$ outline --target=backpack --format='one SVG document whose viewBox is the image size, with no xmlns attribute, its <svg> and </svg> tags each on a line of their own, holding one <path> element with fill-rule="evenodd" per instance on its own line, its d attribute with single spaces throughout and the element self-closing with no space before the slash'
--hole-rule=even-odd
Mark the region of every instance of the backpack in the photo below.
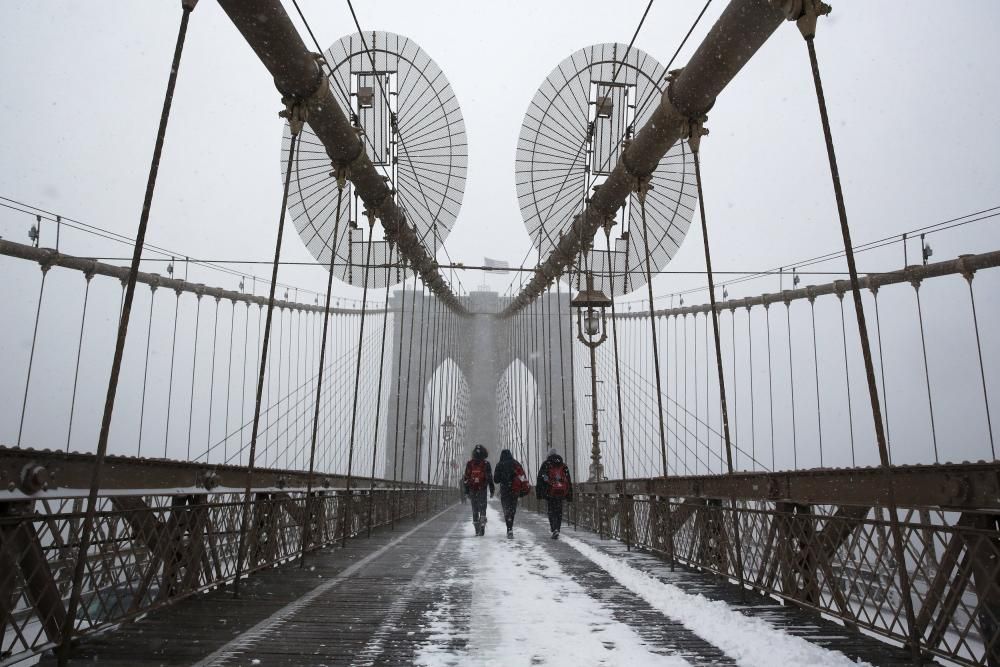
<svg viewBox="0 0 1000 667">
<path fill-rule="evenodd" d="M 565 465 L 561 462 L 550 465 L 548 472 L 548 496 L 555 498 L 566 498 L 569 494 L 569 485 L 568 472 Z"/>
<path fill-rule="evenodd" d="M 529 494 L 531 490 L 531 485 L 523 468 L 519 463 L 514 463 L 514 477 L 511 486 L 512 493 L 518 497 L 523 497 Z"/>
<path fill-rule="evenodd" d="M 467 487 L 469 492 L 477 492 L 483 490 L 487 484 L 486 460 L 473 460 L 469 462 L 467 470 Z"/>
</svg>

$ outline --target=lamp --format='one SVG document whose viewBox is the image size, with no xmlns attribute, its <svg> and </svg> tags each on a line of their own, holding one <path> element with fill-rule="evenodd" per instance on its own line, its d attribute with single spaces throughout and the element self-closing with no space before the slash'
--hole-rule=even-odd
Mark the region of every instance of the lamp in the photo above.
<svg viewBox="0 0 1000 667">
<path fill-rule="evenodd" d="M 589 481 L 600 481 L 604 479 L 599 437 L 596 366 L 596 348 L 607 339 L 606 308 L 612 304 L 611 299 L 600 290 L 595 289 L 593 275 L 589 271 L 586 275 L 586 287 L 571 302 L 571 306 L 577 308 L 578 339 L 589 348 L 590 358 L 592 418 L 591 426 L 592 438 L 590 473 Z"/>
</svg>

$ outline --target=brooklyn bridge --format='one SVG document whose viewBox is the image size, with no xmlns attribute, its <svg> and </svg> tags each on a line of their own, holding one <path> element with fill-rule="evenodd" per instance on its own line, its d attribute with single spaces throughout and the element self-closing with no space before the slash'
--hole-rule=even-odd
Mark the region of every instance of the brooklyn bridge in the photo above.
<svg viewBox="0 0 1000 667">
<path fill-rule="evenodd" d="M 6 4 L 0 173 L 0 600 L 0 665 L 777 665 L 1000 665 L 1000 468 L 994 447 L 1000 376 L 1000 205 L 992 206 L 998 175 L 996 8 L 782 0 L 487 6 L 457 3 L 311 3 L 304 0 L 176 0 L 149 7 L 76 8 L 55 14 L 30 2 Z M 492 499 L 474 530 L 466 464 L 479 444 L 494 467 L 507 449 L 535 486 L 515 515 Z M 545 520 L 552 449 L 573 478 L 560 527 Z"/>
</svg>

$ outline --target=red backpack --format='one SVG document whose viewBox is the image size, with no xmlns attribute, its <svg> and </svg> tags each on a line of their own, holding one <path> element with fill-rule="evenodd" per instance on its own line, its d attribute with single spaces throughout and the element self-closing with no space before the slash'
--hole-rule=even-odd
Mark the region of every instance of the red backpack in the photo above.
<svg viewBox="0 0 1000 667">
<path fill-rule="evenodd" d="M 529 494 L 531 490 L 531 485 L 523 468 L 520 463 L 515 463 L 514 468 L 514 477 L 511 486 L 512 493 L 519 497 L 523 497 Z"/>
<path fill-rule="evenodd" d="M 569 481 L 568 472 L 564 463 L 554 463 L 549 466 L 548 475 L 548 496 L 555 498 L 564 498 L 568 496 L 569 492 Z"/>
<path fill-rule="evenodd" d="M 466 474 L 466 483 L 469 492 L 475 492 L 483 490 L 487 485 L 487 465 L 485 460 L 473 460 L 468 463 Z"/>
</svg>

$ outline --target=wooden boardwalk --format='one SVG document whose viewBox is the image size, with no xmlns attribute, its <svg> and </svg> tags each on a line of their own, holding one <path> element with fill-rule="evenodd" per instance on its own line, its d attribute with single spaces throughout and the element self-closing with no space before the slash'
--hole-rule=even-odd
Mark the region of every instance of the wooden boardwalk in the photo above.
<svg viewBox="0 0 1000 667">
<path fill-rule="evenodd" d="M 819 653 L 842 652 L 841 660 L 856 659 L 879 665 L 910 664 L 907 654 L 804 612 L 751 594 L 743 604 L 735 586 L 684 569 L 673 572 L 658 559 L 565 527 L 563 540 L 550 540 L 542 517 L 522 511 L 514 540 L 507 540 L 493 503 L 486 537 L 474 538 L 466 505 L 455 506 L 425 520 L 397 525 L 396 531 L 378 530 L 370 539 L 350 540 L 345 548 L 331 547 L 309 556 L 304 569 L 293 563 L 257 574 L 244 583 L 239 601 L 229 591 L 211 591 L 84 642 L 76 650 L 71 664 L 130 665 L 425 665 L 668 664 L 724 665 L 751 662 L 712 641 L 679 614 L 667 614 L 609 566 L 600 567 L 601 556 L 587 555 L 588 548 L 627 564 L 630 571 L 670 584 L 665 589 L 723 600 L 746 616 L 761 619 Z M 554 645 L 566 654 L 553 655 Z"/>
</svg>

